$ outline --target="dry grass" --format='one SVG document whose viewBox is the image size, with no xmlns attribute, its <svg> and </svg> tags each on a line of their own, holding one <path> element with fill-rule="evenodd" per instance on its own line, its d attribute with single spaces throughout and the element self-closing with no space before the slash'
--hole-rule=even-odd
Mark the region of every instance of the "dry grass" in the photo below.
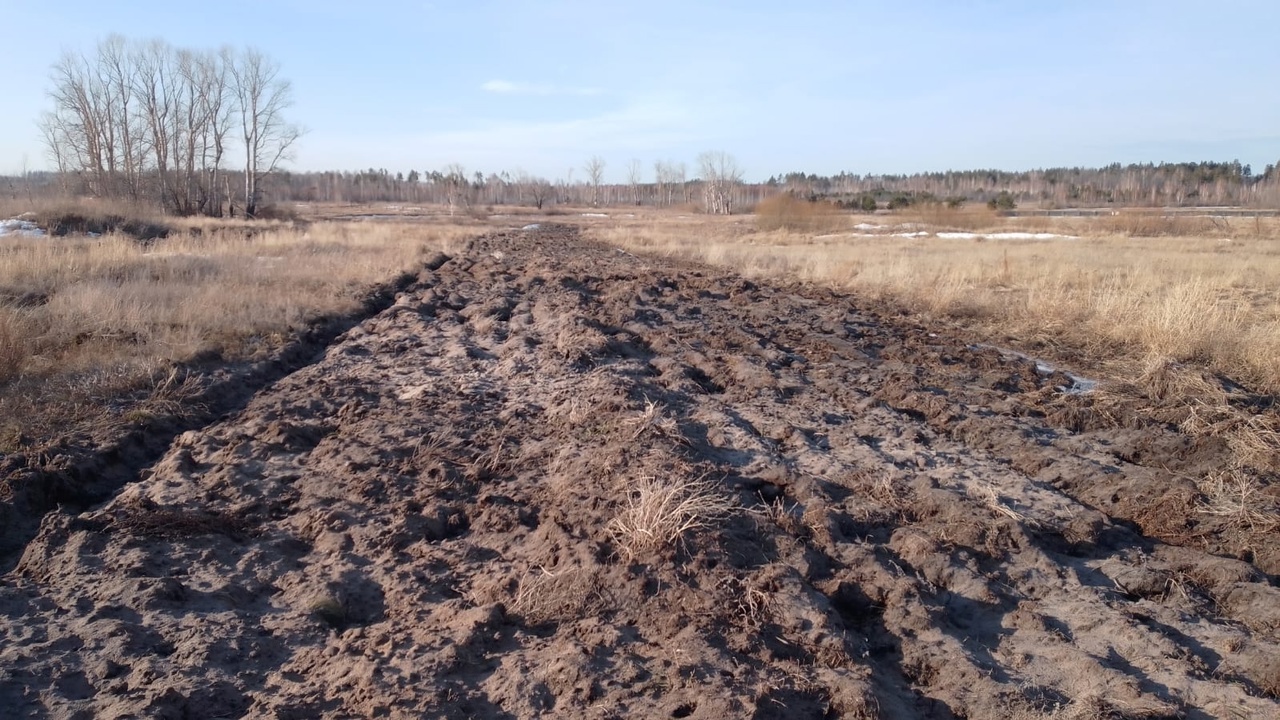
<svg viewBox="0 0 1280 720">
<path fill-rule="evenodd" d="M 625 505 L 617 517 L 610 522 L 608 529 L 614 540 L 628 559 L 633 560 L 670 548 L 677 548 L 683 543 L 687 534 L 696 530 L 712 527 L 715 522 L 727 516 L 736 506 L 707 478 L 662 478 L 646 476 L 641 478 L 630 491 Z"/>
<path fill-rule="evenodd" d="M 755 211 L 757 227 L 763 230 L 787 230 L 811 232 L 828 232 L 848 227 L 848 215 L 830 202 L 822 201 L 811 202 L 786 193 L 782 193 L 762 200 L 756 207 Z"/>
<path fill-rule="evenodd" d="M 748 219 L 648 217 L 591 226 L 596 237 L 628 249 L 727 265 L 750 277 L 810 281 L 852 291 L 940 319 L 958 320 L 995 340 L 1050 355 L 1084 359 L 1119 376 L 1132 372 L 1151 355 L 1200 364 L 1272 393 L 1280 390 L 1280 298 L 1273 290 L 1280 282 L 1280 244 L 1264 236 L 1273 231 L 1274 219 L 1255 228 L 1255 219 L 1233 220 L 1226 236 L 1147 239 L 1108 234 L 1090 236 L 1089 218 L 1053 219 L 1055 232 L 1083 236 L 1075 240 L 947 240 L 934 237 L 899 237 L 891 227 L 878 234 L 817 235 L 808 232 L 756 230 Z M 1045 218 L 991 218 L 982 222 L 985 232 L 1023 230 L 1033 221 L 1043 233 Z M 966 216 L 976 225 L 985 209 L 967 216 L 953 215 L 934 230 L 964 226 Z M 881 225 L 898 221 L 880 214 L 863 220 Z"/>
<path fill-rule="evenodd" d="M 95 413 L 119 396 L 142 390 L 173 390 L 171 367 L 199 356 L 235 360 L 267 357 L 297 332 L 320 319 L 350 313 L 360 307 L 372 286 L 418 268 L 425 255 L 475 231 L 461 227 L 322 223 L 303 228 L 277 223 L 240 223 L 193 219 L 176 221 L 168 238 L 142 243 L 124 235 L 6 238 L 0 244 L 0 409 L 8 418 L 19 417 L 35 437 L 52 425 Z"/>
<path fill-rule="evenodd" d="M 893 216 L 893 222 L 914 225 L 920 225 L 943 230 L 968 231 L 977 231 L 997 229 L 1004 229 L 1005 223 L 997 212 L 981 204 L 968 204 L 957 207 L 951 207 L 944 203 L 935 203 L 917 205 Z"/>
<path fill-rule="evenodd" d="M 553 572 L 541 566 L 521 577 L 511 603 L 513 612 L 532 624 L 574 620 L 591 614 L 605 604 L 607 591 L 599 575 L 587 568 L 573 567 Z"/>
<path fill-rule="evenodd" d="M 1263 485 L 1255 478 L 1245 473 L 1233 470 L 1210 473 L 1196 484 L 1204 498 L 1199 509 L 1201 513 L 1218 518 L 1235 529 L 1255 533 L 1269 533 L 1280 527 L 1280 502 L 1266 493 Z"/>
</svg>

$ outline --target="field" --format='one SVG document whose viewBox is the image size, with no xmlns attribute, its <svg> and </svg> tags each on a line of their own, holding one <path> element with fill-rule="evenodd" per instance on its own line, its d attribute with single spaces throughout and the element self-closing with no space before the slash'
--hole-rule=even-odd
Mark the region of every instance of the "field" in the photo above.
<svg viewBox="0 0 1280 720">
<path fill-rule="evenodd" d="M 144 246 L 118 237 L 21 239 L 0 260 L 12 342 L 7 418 L 27 412 L 3 458 L 6 532 L 0 595 L 0 705 L 31 717 L 435 717 L 1270 718 L 1280 713 L 1280 490 L 1277 486 L 1277 241 L 1270 226 L 1147 227 L 1148 219 L 1002 219 L 980 213 L 818 218 L 761 230 L 761 219 L 617 211 L 557 216 L 499 215 L 447 224 L 438 215 L 374 209 L 306 227 L 190 228 Z M 30 399 L 105 369 L 133 379 L 52 410 Z M 1031 240 L 1005 232 L 1072 236 Z"/>
</svg>

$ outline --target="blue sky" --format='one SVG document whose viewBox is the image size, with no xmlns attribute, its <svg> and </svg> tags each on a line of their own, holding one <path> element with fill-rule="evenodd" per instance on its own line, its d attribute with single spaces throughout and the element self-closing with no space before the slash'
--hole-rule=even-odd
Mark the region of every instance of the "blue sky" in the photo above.
<svg viewBox="0 0 1280 720">
<path fill-rule="evenodd" d="M 789 171 L 881 173 L 1237 158 L 1257 168 L 1280 160 L 1280 4 L 1273 0 L 1201 2 L 1138 0 L 1009 0 L 862 2 L 700 2 L 572 0 L 476 0 L 472 2 L 281 0 L 199 2 L 0 0 L 0 174 L 48 165 L 34 124 L 47 105 L 48 69 L 64 49 L 88 52 L 111 32 L 192 48 L 255 45 L 280 63 L 295 89 L 291 119 L 309 128 L 292 167 L 300 169 L 438 169 L 452 162 L 485 172 L 522 169 L 552 178 L 582 177 L 582 165 L 593 154 L 606 159 L 608 179 L 621 180 L 630 159 L 640 159 L 648 176 L 655 160 L 693 161 L 703 149 L 733 153 L 751 180 Z"/>
</svg>

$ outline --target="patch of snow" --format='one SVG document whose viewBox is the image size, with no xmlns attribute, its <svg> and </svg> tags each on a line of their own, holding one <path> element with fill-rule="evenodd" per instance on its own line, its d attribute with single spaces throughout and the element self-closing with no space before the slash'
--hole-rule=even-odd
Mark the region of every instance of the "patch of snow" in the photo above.
<svg viewBox="0 0 1280 720">
<path fill-rule="evenodd" d="M 27 237 L 41 237 L 46 235 L 45 231 L 29 220 L 21 219 L 25 216 L 29 216 L 29 214 L 25 214 L 16 218 L 0 220 L 0 237 L 10 236 Z"/>
<path fill-rule="evenodd" d="M 888 226 L 883 225 L 866 223 L 860 223 L 854 226 L 855 229 L 864 231 L 869 230 L 877 230 L 884 229 Z"/>
<path fill-rule="evenodd" d="M 928 236 L 930 233 L 923 231 L 918 232 L 890 234 L 880 233 L 871 233 L 863 232 L 845 233 L 827 234 L 815 236 L 813 240 L 827 240 L 841 238 L 912 238 Z"/>
<path fill-rule="evenodd" d="M 532 223 L 534 224 L 529 224 L 522 227 L 521 229 L 527 231 L 540 229 L 541 225 L 537 223 Z"/>
<path fill-rule="evenodd" d="M 941 239 L 948 239 L 971 240 L 981 238 L 992 240 L 1078 240 L 1079 237 L 1050 233 L 1012 232 L 978 233 L 967 232 L 938 232 L 937 237 Z"/>
<path fill-rule="evenodd" d="M 604 213 L 581 213 L 581 217 L 600 217 L 605 218 L 610 217 Z"/>
<path fill-rule="evenodd" d="M 1013 357 L 1034 363 L 1036 371 L 1042 375 L 1048 376 L 1060 371 L 1055 367 L 1042 360 L 1037 359 L 1017 351 L 985 344 L 975 344 L 970 346 L 971 349 L 994 349 L 1006 357 Z M 1071 381 L 1071 385 L 1059 385 L 1056 389 L 1060 392 L 1072 395 L 1086 394 L 1095 390 L 1100 382 L 1096 380 L 1085 378 L 1066 371 L 1060 372 Z"/>
<path fill-rule="evenodd" d="M 151 251 L 142 254 L 142 257 L 153 260 L 196 258 L 205 259 L 213 257 L 209 254 L 173 251 Z"/>
</svg>

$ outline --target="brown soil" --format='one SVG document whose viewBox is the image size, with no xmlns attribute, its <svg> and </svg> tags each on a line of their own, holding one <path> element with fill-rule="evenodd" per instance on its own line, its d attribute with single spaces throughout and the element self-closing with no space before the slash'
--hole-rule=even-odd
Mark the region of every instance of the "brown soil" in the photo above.
<svg viewBox="0 0 1280 720">
<path fill-rule="evenodd" d="M 9 716 L 70 718 L 433 717 L 1271 718 L 1280 716 L 1280 540 L 1207 515 L 1193 479 L 1227 462 L 1229 449 L 1113 403 L 1103 421 L 1092 397 L 1063 394 L 1066 376 L 1038 372 L 1032 361 L 970 345 L 959 334 L 865 311 L 854 298 L 812 288 L 760 286 L 711 268 L 644 259 L 583 241 L 568 227 L 489 235 L 417 279 L 392 306 L 337 338 L 317 361 L 259 392 L 235 415 L 176 437 L 164 455 L 108 502 L 85 513 L 50 512 L 0 586 L 0 705 Z M 678 539 L 645 535 L 625 522 L 646 489 L 679 487 L 704 510 Z"/>
</svg>

